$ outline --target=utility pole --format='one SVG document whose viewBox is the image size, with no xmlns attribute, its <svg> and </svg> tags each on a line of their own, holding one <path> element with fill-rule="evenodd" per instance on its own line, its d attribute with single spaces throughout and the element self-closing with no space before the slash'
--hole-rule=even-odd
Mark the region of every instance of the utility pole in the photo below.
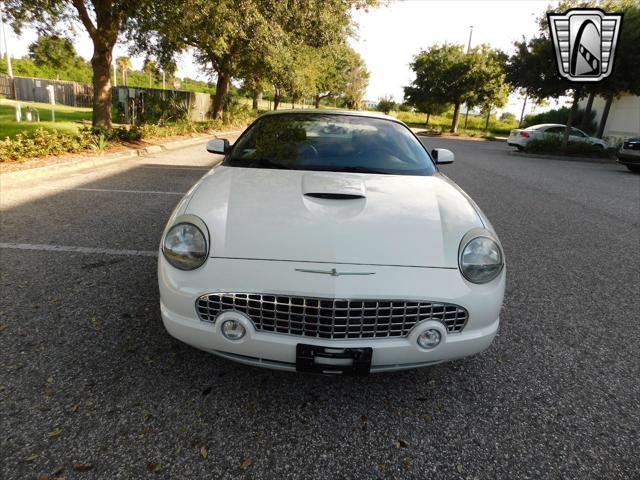
<svg viewBox="0 0 640 480">
<path fill-rule="evenodd" d="M 7 27 L 4 26 L 4 2 L 0 2 L 0 32 L 3 36 L 5 52 L 6 55 L 8 76 L 11 78 L 13 77 L 12 67 L 8 44 L 6 29 Z"/>
<path fill-rule="evenodd" d="M 471 46 L 473 29 L 473 25 L 471 25 L 470 28 L 469 38 L 467 48 L 467 55 L 469 54 Z M 468 120 L 469 108 L 468 103 L 466 106 L 465 121 L 464 127 L 466 130 Z"/>
</svg>

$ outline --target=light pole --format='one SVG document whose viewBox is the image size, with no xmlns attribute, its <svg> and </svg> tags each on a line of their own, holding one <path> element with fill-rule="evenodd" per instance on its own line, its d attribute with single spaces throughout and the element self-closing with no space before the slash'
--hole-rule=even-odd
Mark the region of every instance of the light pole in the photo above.
<svg viewBox="0 0 640 480">
<path fill-rule="evenodd" d="M 4 2 L 0 2 L 0 32 L 3 37 L 6 57 L 7 63 L 7 68 L 8 76 L 12 78 L 13 74 L 10 54 L 8 44 L 7 35 L 4 24 Z"/>
<path fill-rule="evenodd" d="M 473 25 L 471 25 L 470 28 L 469 38 L 467 48 L 467 52 L 465 53 L 469 54 L 471 46 L 473 30 Z M 468 104 L 466 104 L 466 105 L 465 122 L 464 126 L 465 130 L 467 127 L 469 108 Z"/>
</svg>

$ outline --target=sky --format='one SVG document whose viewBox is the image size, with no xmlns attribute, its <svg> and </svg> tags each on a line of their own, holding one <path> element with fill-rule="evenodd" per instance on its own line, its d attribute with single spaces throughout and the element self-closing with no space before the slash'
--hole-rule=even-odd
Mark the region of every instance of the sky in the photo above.
<svg viewBox="0 0 640 480">
<path fill-rule="evenodd" d="M 385 95 L 392 95 L 397 102 L 403 100 L 403 87 L 411 83 L 413 76 L 409 66 L 414 55 L 433 44 L 456 43 L 467 45 L 471 25 L 473 26 L 472 47 L 483 42 L 512 54 L 514 41 L 525 37 L 529 38 L 537 33 L 536 18 L 542 14 L 550 2 L 546 0 L 493 1 L 467 0 L 390 0 L 388 5 L 354 13 L 354 19 L 358 25 L 358 36 L 349 42 L 364 59 L 371 74 L 370 81 L 365 98 L 374 101 Z M 12 56 L 22 57 L 28 53 L 28 45 L 36 39 L 35 32 L 27 30 L 18 38 L 7 28 L 9 36 L 8 42 Z M 189 54 L 183 54 L 178 62 L 178 76 L 207 79 Z M 92 44 L 87 34 L 80 30 L 72 35 L 77 52 L 88 60 L 92 53 Z M 519 116 L 523 100 L 514 93 L 505 109 Z M 127 55 L 126 45 L 118 44 L 113 56 Z M 142 66 L 143 58 L 133 58 L 133 67 L 139 70 Z M 554 101 L 547 108 L 556 107 Z"/>
</svg>

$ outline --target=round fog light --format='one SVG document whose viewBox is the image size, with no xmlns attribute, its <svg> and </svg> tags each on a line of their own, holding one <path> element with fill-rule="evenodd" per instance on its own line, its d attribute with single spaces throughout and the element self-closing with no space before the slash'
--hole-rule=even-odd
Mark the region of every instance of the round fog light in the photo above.
<svg viewBox="0 0 640 480">
<path fill-rule="evenodd" d="M 421 333 L 417 338 L 417 342 L 420 347 L 424 349 L 432 349 L 439 345 L 442 339 L 442 336 L 439 330 L 433 329 L 428 329 Z"/>
<path fill-rule="evenodd" d="M 222 334 L 229 340 L 239 340 L 244 336 L 246 332 L 244 326 L 239 322 L 235 320 L 225 320 L 221 327 Z"/>
</svg>

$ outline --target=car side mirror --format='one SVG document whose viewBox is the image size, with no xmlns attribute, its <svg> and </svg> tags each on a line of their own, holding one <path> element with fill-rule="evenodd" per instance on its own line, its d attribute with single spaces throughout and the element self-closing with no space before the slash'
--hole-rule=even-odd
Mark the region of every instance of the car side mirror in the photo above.
<svg viewBox="0 0 640 480">
<path fill-rule="evenodd" d="M 433 158 L 438 165 L 445 164 L 450 164 L 454 162 L 455 157 L 454 153 L 447 149 L 442 149 L 438 148 L 431 150 L 431 154 Z"/>
<path fill-rule="evenodd" d="M 229 140 L 225 139 L 216 139 L 209 140 L 206 145 L 206 150 L 210 153 L 216 154 L 220 154 L 224 155 L 230 151 L 230 144 Z"/>
</svg>

